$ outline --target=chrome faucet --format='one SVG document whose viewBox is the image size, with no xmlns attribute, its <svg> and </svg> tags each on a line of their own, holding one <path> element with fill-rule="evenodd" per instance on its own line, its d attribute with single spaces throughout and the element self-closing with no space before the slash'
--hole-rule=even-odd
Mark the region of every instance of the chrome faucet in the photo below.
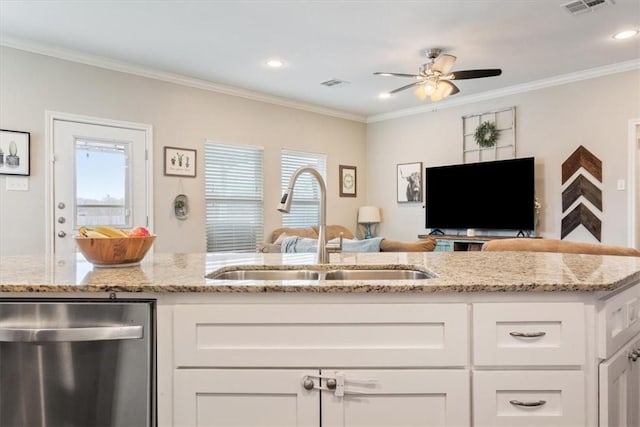
<svg viewBox="0 0 640 427">
<path fill-rule="evenodd" d="M 289 213 L 293 196 L 293 191 L 297 178 L 303 173 L 307 172 L 314 176 L 318 183 L 320 188 L 320 217 L 318 233 L 317 258 L 317 262 L 321 264 L 325 264 L 329 263 L 329 251 L 334 252 L 339 252 L 342 248 L 342 235 L 340 235 L 340 244 L 328 244 L 326 233 L 326 186 L 323 177 L 315 168 L 308 166 L 304 166 L 297 169 L 290 178 L 287 191 L 283 195 L 278 206 L 278 211 L 285 213 Z"/>
</svg>

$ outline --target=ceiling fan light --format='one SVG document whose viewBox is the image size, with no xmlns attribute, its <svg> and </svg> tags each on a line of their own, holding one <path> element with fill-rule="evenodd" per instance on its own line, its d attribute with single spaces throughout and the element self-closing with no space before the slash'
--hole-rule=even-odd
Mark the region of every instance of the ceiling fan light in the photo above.
<svg viewBox="0 0 640 427">
<path fill-rule="evenodd" d="M 422 84 L 418 86 L 415 91 L 415 95 L 421 100 L 424 101 L 428 96 L 428 95 L 425 90 L 425 86 L 427 85 Z"/>
<path fill-rule="evenodd" d="M 430 95 L 431 101 L 436 102 L 437 102 L 448 96 L 452 93 L 453 89 L 453 86 L 446 84 L 441 83 L 437 85 L 436 90 Z"/>
<path fill-rule="evenodd" d="M 438 82 L 435 80 L 429 80 L 424 86 L 424 91 L 426 95 L 430 96 L 436 91 L 438 86 Z"/>
</svg>

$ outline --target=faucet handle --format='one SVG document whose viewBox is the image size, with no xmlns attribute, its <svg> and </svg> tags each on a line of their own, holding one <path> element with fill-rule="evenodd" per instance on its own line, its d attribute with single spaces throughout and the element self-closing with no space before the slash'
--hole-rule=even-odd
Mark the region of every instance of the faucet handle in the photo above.
<svg viewBox="0 0 640 427">
<path fill-rule="evenodd" d="M 327 243 L 326 248 L 328 253 L 341 253 L 343 248 L 343 237 L 344 233 L 340 231 L 339 236 L 339 243 Z"/>
</svg>

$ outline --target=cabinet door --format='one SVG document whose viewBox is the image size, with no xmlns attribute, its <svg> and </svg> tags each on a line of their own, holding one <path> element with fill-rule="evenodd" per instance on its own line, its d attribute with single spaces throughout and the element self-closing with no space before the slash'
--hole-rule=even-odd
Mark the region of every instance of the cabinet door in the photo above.
<svg viewBox="0 0 640 427">
<path fill-rule="evenodd" d="M 470 425 L 470 402 L 469 393 L 470 375 L 468 370 L 403 370 L 322 370 L 322 377 L 334 377 L 336 372 L 344 374 L 344 397 L 336 396 L 336 391 L 322 390 L 322 427 L 412 427 L 441 426 L 462 427 Z M 326 387 L 326 379 L 322 383 Z"/>
<path fill-rule="evenodd" d="M 174 375 L 174 426 L 249 427 L 261 426 L 294 427 L 319 427 L 320 413 L 319 391 L 315 390 L 306 390 L 302 385 L 303 378 L 307 375 L 319 375 L 317 370 L 306 371 L 298 370 L 192 369 L 186 370 L 176 369 Z"/>
<path fill-rule="evenodd" d="M 636 350 L 640 351 L 640 337 L 636 337 L 631 343 L 624 347 L 611 358 L 600 364 L 600 427 L 626 426 L 630 427 L 640 426 L 640 359 L 634 361 L 630 356 L 632 351 Z"/>
</svg>

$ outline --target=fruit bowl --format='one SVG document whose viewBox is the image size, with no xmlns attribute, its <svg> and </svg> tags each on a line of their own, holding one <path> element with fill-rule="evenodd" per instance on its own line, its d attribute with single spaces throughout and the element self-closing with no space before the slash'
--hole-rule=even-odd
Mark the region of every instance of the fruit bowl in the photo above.
<svg viewBox="0 0 640 427">
<path fill-rule="evenodd" d="M 156 235 L 138 237 L 134 236 L 126 237 L 88 237 L 80 236 L 74 237 L 79 250 L 87 260 L 96 266 L 107 267 L 116 267 L 137 265 L 143 259 L 155 240 Z"/>
</svg>

